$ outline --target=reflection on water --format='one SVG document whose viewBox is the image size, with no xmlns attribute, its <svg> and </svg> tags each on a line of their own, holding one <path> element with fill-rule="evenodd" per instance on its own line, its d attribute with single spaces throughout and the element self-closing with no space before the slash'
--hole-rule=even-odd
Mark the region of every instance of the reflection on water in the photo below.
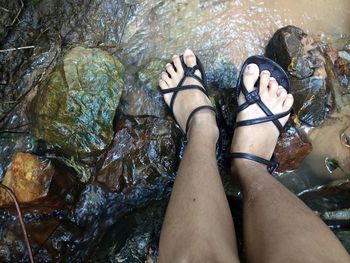
<svg viewBox="0 0 350 263">
<path fill-rule="evenodd" d="M 242 0 L 228 1 L 189 1 L 179 0 L 175 1 L 142 1 L 136 5 L 136 9 L 127 25 L 123 39 L 123 43 L 127 46 L 126 50 L 131 59 L 140 63 L 145 59 L 152 57 L 159 57 L 168 58 L 172 53 L 180 52 L 189 46 L 199 53 L 209 63 L 219 55 L 229 59 L 237 65 L 241 64 L 248 55 L 259 54 L 263 53 L 267 42 L 278 28 L 291 24 L 303 28 L 307 33 L 331 35 L 335 33 L 344 34 L 350 34 L 350 2 L 346 0 L 326 1 L 321 0 L 315 1 L 300 0 L 292 1 L 280 1 L 276 0 L 266 1 L 246 1 Z"/>
</svg>

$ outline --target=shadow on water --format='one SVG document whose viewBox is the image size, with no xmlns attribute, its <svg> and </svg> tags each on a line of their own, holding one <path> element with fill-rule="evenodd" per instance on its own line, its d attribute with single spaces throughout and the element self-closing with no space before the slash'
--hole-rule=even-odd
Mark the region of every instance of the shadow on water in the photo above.
<svg viewBox="0 0 350 263">
<path fill-rule="evenodd" d="M 292 2 L 270 1 L 220 1 L 216 0 L 178 1 L 48 0 L 0 1 L 2 15 L 0 21 L 0 179 L 11 169 L 10 164 L 25 158 L 47 177 L 41 185 L 34 185 L 32 189 L 42 189 L 31 196 L 22 196 L 25 217 L 36 262 L 156 262 L 160 229 L 184 142 L 157 88 L 159 75 L 171 55 L 192 48 L 202 60 L 207 72 L 211 98 L 220 113 L 223 138 L 222 151 L 227 151 L 233 130 L 235 102 L 234 91 L 238 68 L 247 56 L 265 53 L 265 47 L 277 29 L 292 24 L 313 35 L 318 47 L 307 51 L 307 44 L 302 43 L 305 52 L 298 57 L 300 63 L 306 60 L 313 74 L 300 81 L 295 76 L 297 69 L 290 69 L 296 94 L 300 100 L 297 119 L 292 122 L 286 141 L 292 143 L 295 137 L 301 138 L 304 153 L 296 151 L 301 158 L 281 160 L 295 163 L 299 168 L 287 168 L 274 176 L 298 195 L 332 227 L 346 248 L 350 249 L 348 189 L 347 179 L 350 174 L 349 124 L 349 68 L 350 3 L 345 0 L 338 0 L 330 2 L 297 0 Z M 0 211 L 0 259 L 5 262 L 26 262 L 26 252 L 16 220 L 17 215 L 1 194 L 3 207 Z M 67 95 L 71 100 L 67 111 L 80 117 L 79 121 L 71 123 L 71 116 L 63 115 L 69 124 L 62 126 L 49 118 L 51 132 L 56 127 L 68 139 L 57 143 L 55 133 L 48 133 L 36 117 L 44 104 L 55 110 L 39 116 L 58 116 L 64 106 L 55 108 L 43 93 L 54 82 L 76 93 Z M 87 78 L 94 85 L 110 85 L 106 75 L 121 84 L 123 90 L 108 90 L 121 100 L 109 101 L 107 93 L 96 93 L 89 97 L 78 88 Z M 227 160 L 220 155 L 219 165 L 224 185 L 232 207 L 240 207 L 241 203 L 238 189 L 230 177 Z M 314 50 L 321 52 L 326 62 L 327 84 L 322 72 L 316 70 L 318 61 Z M 67 58 L 76 62 L 79 82 L 71 81 L 72 76 L 65 71 L 70 63 Z M 91 73 L 84 75 L 79 73 L 83 65 L 97 66 L 95 71 L 104 72 L 102 78 Z M 71 55 L 70 51 L 77 46 L 85 47 L 78 52 L 92 59 L 87 61 Z M 84 131 L 95 121 L 101 129 L 89 129 L 95 136 L 85 136 Z M 232 210 L 236 225 L 241 229 L 241 211 Z M 19 169 L 26 176 L 31 168 L 20 164 Z M 16 152 L 32 153 L 18 158 L 14 158 Z M 102 104 L 101 112 L 90 110 L 90 101 L 96 110 Z M 63 91 L 56 96 L 61 101 L 66 95 Z M 68 148 L 72 145 L 82 147 L 81 151 Z M 35 202 L 26 203 L 27 198 L 35 196 Z M 99 141 L 109 146 L 101 150 Z M 89 64 L 93 58 L 99 63 Z M 112 124 L 114 110 L 118 107 Z M 316 111 L 323 114 L 313 115 Z"/>
</svg>

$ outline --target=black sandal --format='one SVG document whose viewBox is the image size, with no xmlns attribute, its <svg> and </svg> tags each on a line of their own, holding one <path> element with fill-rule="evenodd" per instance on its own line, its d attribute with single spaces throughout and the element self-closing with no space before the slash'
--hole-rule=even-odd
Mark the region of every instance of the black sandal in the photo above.
<svg viewBox="0 0 350 263">
<path fill-rule="evenodd" d="M 167 89 L 162 89 L 159 91 L 163 94 L 174 93 L 171 98 L 169 107 L 175 119 L 176 119 L 173 110 L 175 100 L 177 95 L 179 91 L 194 89 L 200 90 L 202 92 L 209 98 L 208 92 L 206 86 L 206 76 L 202 65 L 200 61 L 196 55 L 196 60 L 197 64 L 193 67 L 189 67 L 185 64 L 183 59 L 183 55 L 181 55 L 180 58 L 181 63 L 184 70 L 184 75 L 176 87 Z M 207 105 L 203 105 L 194 109 L 189 115 L 186 124 L 186 130 L 184 131 L 180 128 L 187 139 L 187 133 L 189 128 L 189 124 L 191 119 L 195 114 L 201 110 L 206 109 L 212 110 L 217 116 L 216 110 L 213 106 Z M 191 77 L 195 79 L 200 82 L 204 86 L 194 85 L 182 85 L 187 77 Z M 195 75 L 195 71 L 198 69 L 201 73 L 202 79 Z"/>
<path fill-rule="evenodd" d="M 245 109 L 251 105 L 257 104 L 266 115 L 266 117 L 262 117 L 254 119 L 245 120 L 241 121 L 235 123 L 235 127 L 253 125 L 266 122 L 272 121 L 275 125 L 281 134 L 284 128 L 279 121 L 279 119 L 286 116 L 291 113 L 291 109 L 287 111 L 274 115 L 269 109 L 261 100 L 259 94 L 259 78 L 255 85 L 255 89 L 249 93 L 243 83 L 243 75 L 247 65 L 253 63 L 258 65 L 260 72 L 264 70 L 268 70 L 270 72 L 271 76 L 275 78 L 279 84 L 285 88 L 288 93 L 290 93 L 291 89 L 288 77 L 286 73 L 283 68 L 273 61 L 263 56 L 252 56 L 247 59 L 244 63 L 241 70 L 238 78 L 237 87 L 237 100 L 241 91 L 244 95 L 246 100 L 243 104 L 239 106 L 237 110 L 237 114 Z M 273 155 L 271 160 L 267 160 L 258 156 L 248 153 L 233 152 L 229 154 L 229 158 L 242 158 L 250 160 L 264 164 L 267 166 L 267 170 L 272 174 L 279 166 L 279 164 L 275 159 Z"/>
</svg>

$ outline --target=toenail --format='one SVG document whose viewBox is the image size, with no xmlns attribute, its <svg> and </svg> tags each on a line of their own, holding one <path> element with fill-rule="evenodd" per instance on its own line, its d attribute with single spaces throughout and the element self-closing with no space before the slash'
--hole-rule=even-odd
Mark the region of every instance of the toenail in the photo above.
<svg viewBox="0 0 350 263">
<path fill-rule="evenodd" d="M 269 77 L 270 73 L 270 72 L 266 70 L 263 70 L 261 73 L 264 75 L 268 75 Z"/>
<path fill-rule="evenodd" d="M 173 55 L 172 58 L 177 58 L 178 56 L 177 55 Z"/>
<path fill-rule="evenodd" d="M 167 63 L 166 66 L 167 67 L 171 66 L 171 64 L 169 63 Z"/>
<path fill-rule="evenodd" d="M 250 73 L 254 73 L 254 68 L 253 64 L 249 64 L 247 67 L 247 72 Z"/>
<path fill-rule="evenodd" d="M 270 77 L 270 81 L 275 81 L 277 80 L 273 77 Z"/>
</svg>

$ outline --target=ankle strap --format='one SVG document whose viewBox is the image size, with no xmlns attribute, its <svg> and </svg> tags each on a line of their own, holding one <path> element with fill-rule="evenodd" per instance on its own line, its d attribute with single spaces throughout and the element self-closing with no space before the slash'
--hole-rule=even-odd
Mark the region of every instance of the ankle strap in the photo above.
<svg viewBox="0 0 350 263">
<path fill-rule="evenodd" d="M 207 105 L 203 105 L 201 106 L 200 106 L 194 109 L 190 114 L 188 118 L 186 124 L 186 128 L 185 132 L 186 136 L 189 128 L 189 126 L 190 122 L 193 116 L 198 112 L 202 110 L 207 109 L 212 110 L 215 114 L 217 117 L 217 112 L 215 108 L 213 106 Z"/>
<path fill-rule="evenodd" d="M 267 160 L 258 156 L 252 154 L 246 153 L 234 152 L 236 153 L 230 153 L 229 156 L 231 158 L 241 158 L 246 159 L 260 163 L 266 165 L 267 167 L 268 172 L 272 174 L 279 166 L 279 163 L 273 160 Z M 273 157 L 272 159 L 274 159 Z"/>
</svg>

